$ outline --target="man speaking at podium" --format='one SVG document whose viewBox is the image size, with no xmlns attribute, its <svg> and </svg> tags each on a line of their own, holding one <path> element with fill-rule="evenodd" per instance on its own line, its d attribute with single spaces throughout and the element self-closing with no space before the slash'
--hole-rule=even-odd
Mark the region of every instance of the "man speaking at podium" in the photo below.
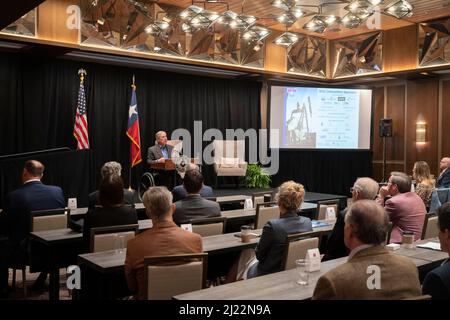
<svg viewBox="0 0 450 320">
<path fill-rule="evenodd" d="M 173 146 L 167 144 L 167 136 L 166 132 L 162 131 L 158 131 L 155 136 L 156 140 L 156 144 L 153 146 L 148 148 L 148 152 L 147 163 L 150 165 L 158 163 L 165 163 L 166 159 L 170 159 L 172 156 Z M 173 172 L 161 170 L 157 170 L 155 173 L 155 181 L 156 185 L 163 185 L 171 189 L 171 181 Z"/>
</svg>

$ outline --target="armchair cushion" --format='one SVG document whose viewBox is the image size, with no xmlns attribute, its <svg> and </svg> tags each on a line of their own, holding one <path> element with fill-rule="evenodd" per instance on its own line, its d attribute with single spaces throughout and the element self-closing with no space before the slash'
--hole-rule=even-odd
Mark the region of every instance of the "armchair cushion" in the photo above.
<svg viewBox="0 0 450 320">
<path fill-rule="evenodd" d="M 225 168 L 238 168 L 239 166 L 239 158 L 234 158 L 222 157 L 220 167 Z"/>
</svg>

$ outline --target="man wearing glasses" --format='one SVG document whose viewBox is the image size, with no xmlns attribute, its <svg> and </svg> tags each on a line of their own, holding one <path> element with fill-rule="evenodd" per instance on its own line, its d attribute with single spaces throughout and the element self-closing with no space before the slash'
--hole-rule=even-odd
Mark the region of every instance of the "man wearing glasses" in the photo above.
<svg viewBox="0 0 450 320">
<path fill-rule="evenodd" d="M 376 201 L 384 207 L 389 216 L 390 220 L 393 224 L 393 227 L 390 240 L 391 243 L 402 243 L 402 233 L 406 231 L 412 231 L 414 234 L 415 241 L 420 239 L 421 237 L 426 210 L 425 204 L 415 192 L 411 192 L 411 178 L 403 172 L 392 172 L 387 185 L 380 188 Z M 387 196 L 391 196 L 391 198 L 387 200 Z"/>
<path fill-rule="evenodd" d="M 333 230 L 328 239 L 328 249 L 323 259 L 323 261 L 334 259 L 346 256 L 350 253 L 344 242 L 344 221 L 347 210 L 347 207 L 337 215 L 337 219 L 335 224 Z M 368 200 L 374 200 L 378 192 L 378 183 L 374 180 L 368 177 L 363 177 L 357 179 L 354 184 L 350 191 L 352 195 L 352 202 L 365 199 Z"/>
</svg>

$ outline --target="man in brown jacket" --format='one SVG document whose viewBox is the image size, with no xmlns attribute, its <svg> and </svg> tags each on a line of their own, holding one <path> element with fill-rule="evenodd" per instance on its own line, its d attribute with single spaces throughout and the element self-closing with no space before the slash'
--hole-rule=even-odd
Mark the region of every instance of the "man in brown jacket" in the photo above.
<svg viewBox="0 0 450 320">
<path fill-rule="evenodd" d="M 361 200 L 354 203 L 348 211 L 345 218 L 344 239 L 346 245 L 351 251 L 347 262 L 324 274 L 318 281 L 313 294 L 313 299 L 402 299 L 421 295 L 418 271 L 414 263 L 408 258 L 392 254 L 384 247 L 388 226 L 389 219 L 383 208 L 374 201 L 366 200 Z"/>
<path fill-rule="evenodd" d="M 153 224 L 152 228 L 138 235 L 133 239 L 128 242 L 125 264 L 125 273 L 129 289 L 135 294 L 136 299 L 145 299 L 145 280 L 144 257 L 148 256 L 171 255 L 194 253 L 199 253 L 203 252 L 202 243 L 202 238 L 197 234 L 186 231 L 180 228 L 174 223 L 172 218 L 175 206 L 172 202 L 172 194 L 164 187 L 151 187 L 144 195 L 143 200 L 147 214 L 152 220 Z"/>
</svg>

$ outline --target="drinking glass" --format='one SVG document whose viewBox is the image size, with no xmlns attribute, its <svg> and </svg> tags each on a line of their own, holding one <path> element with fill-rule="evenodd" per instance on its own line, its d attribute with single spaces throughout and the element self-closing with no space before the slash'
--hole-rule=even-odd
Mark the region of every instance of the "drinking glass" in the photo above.
<svg viewBox="0 0 450 320">
<path fill-rule="evenodd" d="M 309 284 L 309 273 L 307 270 L 307 264 L 305 259 L 299 259 L 295 261 L 297 273 L 298 277 L 297 284 L 305 286 Z"/>
</svg>

